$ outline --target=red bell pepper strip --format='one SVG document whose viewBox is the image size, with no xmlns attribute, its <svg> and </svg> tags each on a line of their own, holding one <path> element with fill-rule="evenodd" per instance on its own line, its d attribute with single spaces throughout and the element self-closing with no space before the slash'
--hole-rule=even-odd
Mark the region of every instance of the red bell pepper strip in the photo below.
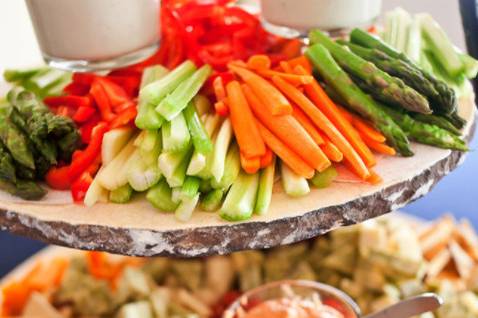
<svg viewBox="0 0 478 318">
<path fill-rule="evenodd" d="M 112 110 L 112 106 L 103 86 L 100 79 L 98 78 L 93 81 L 90 91 L 90 93 L 93 97 L 100 111 L 101 117 L 104 120 L 108 122 L 112 121 L 116 117 Z"/>
<path fill-rule="evenodd" d="M 113 108 L 117 105 L 121 104 L 130 100 L 130 97 L 128 96 L 123 88 L 114 82 L 109 80 L 109 79 L 101 77 L 98 77 L 95 81 L 95 82 L 100 84 L 102 87 L 107 97 L 112 108 Z"/>
<path fill-rule="evenodd" d="M 69 168 L 68 166 L 65 166 L 61 167 L 52 167 L 47 173 L 45 177 L 46 182 L 51 188 L 59 190 L 66 190 L 70 189 L 71 185 L 71 182 L 69 178 Z"/>
<path fill-rule="evenodd" d="M 104 122 L 99 122 L 93 129 L 91 136 L 90 142 L 87 147 L 81 154 L 77 156 L 74 161 L 70 164 L 68 174 L 70 182 L 76 180 L 95 160 L 101 151 L 102 140 L 105 133 L 108 129 L 108 124 Z"/>
<path fill-rule="evenodd" d="M 74 73 L 72 77 L 72 81 L 75 83 L 86 85 L 91 85 L 96 78 L 98 76 L 92 73 Z"/>
<path fill-rule="evenodd" d="M 90 85 L 83 84 L 74 82 L 72 82 L 67 85 L 67 86 L 64 87 L 63 92 L 69 95 L 83 96 L 87 95 L 90 89 Z"/>
<path fill-rule="evenodd" d="M 83 202 L 84 199 L 88 190 L 88 189 L 93 181 L 93 179 L 90 173 L 86 171 L 82 173 L 80 177 L 71 184 L 71 192 L 74 202 Z"/>
<path fill-rule="evenodd" d="M 82 142 L 85 144 L 89 143 L 91 138 L 91 134 L 93 129 L 100 121 L 100 116 L 96 113 L 86 122 L 81 125 L 79 129 Z"/>
<path fill-rule="evenodd" d="M 75 122 L 79 123 L 83 123 L 87 121 L 96 113 L 96 109 L 92 107 L 88 107 L 82 106 L 83 107 L 79 107 L 72 118 Z"/>
<path fill-rule="evenodd" d="M 83 107 L 92 107 L 92 103 L 91 99 L 87 96 L 81 96 L 67 95 L 65 96 L 51 96 L 47 97 L 44 99 L 44 103 L 50 107 L 54 107 L 65 106 L 76 108 Z"/>
<path fill-rule="evenodd" d="M 111 121 L 110 124 L 110 129 L 113 129 L 127 125 L 132 122 L 133 122 L 136 117 L 137 113 L 137 110 L 135 106 L 134 106 L 123 110 L 121 113 L 117 114 L 116 118 Z"/>
<path fill-rule="evenodd" d="M 109 75 L 105 77 L 112 82 L 120 86 L 125 92 L 128 98 L 132 98 L 138 95 L 139 88 L 141 80 L 141 76 L 117 76 Z"/>
</svg>

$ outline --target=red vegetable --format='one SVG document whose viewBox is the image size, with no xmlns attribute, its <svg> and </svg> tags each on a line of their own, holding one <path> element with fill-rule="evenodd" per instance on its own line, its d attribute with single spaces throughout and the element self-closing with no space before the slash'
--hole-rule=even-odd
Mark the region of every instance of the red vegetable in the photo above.
<svg viewBox="0 0 478 318">
<path fill-rule="evenodd" d="M 96 112 L 95 108 L 91 107 L 83 106 L 81 107 L 79 107 L 75 114 L 72 118 L 74 121 L 78 123 L 82 123 L 88 121 Z"/>
<path fill-rule="evenodd" d="M 115 117 L 113 112 L 111 103 L 109 98 L 100 79 L 99 78 L 94 80 L 91 86 L 90 93 L 93 97 L 99 109 L 102 119 L 108 122 L 112 121 Z"/>
<path fill-rule="evenodd" d="M 110 123 L 110 129 L 112 129 L 127 125 L 133 122 L 137 114 L 137 110 L 135 105 L 132 105 L 134 106 L 125 109 L 114 118 Z"/>
<path fill-rule="evenodd" d="M 44 103 L 50 107 L 54 107 L 65 106 L 76 108 L 83 107 L 90 107 L 92 106 L 92 102 L 90 98 L 86 96 L 80 96 L 69 95 L 65 96 L 53 96 L 47 97 L 44 99 Z"/>
<path fill-rule="evenodd" d="M 49 170 L 45 177 L 45 180 L 50 187 L 54 189 L 61 190 L 67 190 L 71 187 L 71 183 L 69 177 L 69 169 L 68 165 L 63 167 L 54 167 Z"/>
<path fill-rule="evenodd" d="M 72 183 L 71 187 L 71 191 L 73 199 L 76 202 L 82 202 L 84 199 L 89 187 L 93 181 L 93 179 L 90 173 L 88 172 L 83 172 L 80 177 Z"/>
</svg>

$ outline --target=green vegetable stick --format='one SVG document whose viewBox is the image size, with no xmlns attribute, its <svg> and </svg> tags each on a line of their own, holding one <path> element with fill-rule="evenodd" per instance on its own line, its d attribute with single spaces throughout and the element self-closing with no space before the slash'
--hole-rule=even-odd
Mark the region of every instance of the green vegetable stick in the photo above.
<svg viewBox="0 0 478 318">
<path fill-rule="evenodd" d="M 133 193 L 133 189 L 129 184 L 125 184 L 125 185 L 118 188 L 114 190 L 109 193 L 109 199 L 111 202 L 121 204 L 126 203 L 130 201 Z"/>
<path fill-rule="evenodd" d="M 258 192 L 254 212 L 259 215 L 263 215 L 268 212 L 272 197 L 273 185 L 274 187 L 275 167 L 276 159 L 274 156 L 273 162 L 268 166 L 260 171 Z"/>
<path fill-rule="evenodd" d="M 168 69 L 161 65 L 156 65 L 145 68 L 142 75 L 140 86 L 140 90 L 142 89 L 149 84 L 154 82 L 164 77 L 169 73 Z"/>
<path fill-rule="evenodd" d="M 146 199 L 155 207 L 165 212 L 171 212 L 175 211 L 178 206 L 179 205 L 171 200 L 172 193 L 171 189 L 165 180 L 161 180 L 158 184 L 149 189 L 146 195 Z"/>
<path fill-rule="evenodd" d="M 185 118 L 183 113 L 179 113 L 172 121 L 166 122 L 162 129 L 162 134 L 163 150 L 166 152 L 178 152 L 186 149 L 189 145 L 191 138 Z"/>
<path fill-rule="evenodd" d="M 230 221 L 240 221 L 249 219 L 252 215 L 255 205 L 259 181 L 259 174 L 248 174 L 241 172 L 229 191 L 223 204 L 220 210 L 220 216 L 224 219 Z"/>
<path fill-rule="evenodd" d="M 189 156 L 189 149 L 182 150 L 184 151 L 174 153 L 164 152 L 159 155 L 158 160 L 158 166 L 162 173 L 166 178 L 171 178 L 178 167 L 184 160 L 185 156 Z"/>
<path fill-rule="evenodd" d="M 310 188 L 306 178 L 300 176 L 294 172 L 285 164 L 281 161 L 281 176 L 282 184 L 286 194 L 293 197 L 300 197 L 306 195 L 310 192 Z"/>
<path fill-rule="evenodd" d="M 212 161 L 210 170 L 212 175 L 218 183 L 224 174 L 224 169 L 225 161 L 227 153 L 230 143 L 232 139 L 232 126 L 230 120 L 226 119 L 223 123 L 218 133 L 216 138 L 215 143 Z"/>
<path fill-rule="evenodd" d="M 205 154 L 210 153 L 213 149 L 212 142 L 199 117 L 193 104 L 189 103 L 185 109 L 183 113 L 189 129 L 195 149 L 200 153 Z"/>
<path fill-rule="evenodd" d="M 181 202 L 175 211 L 175 215 L 178 220 L 183 222 L 187 222 L 191 217 L 199 201 L 200 194 L 198 193 L 192 197 L 181 201 Z"/>
<path fill-rule="evenodd" d="M 219 209 L 221 205 L 223 197 L 224 197 L 224 191 L 221 189 L 216 189 L 207 193 L 201 201 L 200 205 L 200 209 L 207 212 L 213 212 Z"/>
<path fill-rule="evenodd" d="M 181 188 L 180 194 L 179 195 L 179 199 L 184 201 L 185 200 L 192 199 L 199 191 L 199 189 L 201 181 L 199 178 L 195 177 L 187 176 Z"/>
<path fill-rule="evenodd" d="M 178 115 L 181 111 L 185 109 L 188 104 L 199 91 L 202 86 L 210 75 L 212 71 L 211 67 L 208 65 L 204 65 L 198 70 L 190 77 L 184 81 L 169 95 L 156 107 L 156 111 L 159 112 L 162 116 L 168 120 L 171 120 Z"/>
<path fill-rule="evenodd" d="M 320 172 L 316 171 L 314 177 L 310 179 L 310 182 L 314 187 L 319 188 L 326 188 L 330 186 L 335 178 L 336 178 L 338 174 L 336 169 L 332 166 L 331 166 L 322 172 Z"/>
<path fill-rule="evenodd" d="M 186 173 L 192 154 L 193 149 L 191 147 L 189 150 L 183 158 L 179 165 L 176 168 L 170 177 L 165 178 L 170 186 L 171 187 L 178 187 L 182 186 L 186 178 Z"/>
<path fill-rule="evenodd" d="M 220 181 L 218 182 L 212 177 L 211 184 L 214 189 L 222 189 L 227 190 L 231 186 L 238 176 L 241 169 L 239 148 L 238 148 L 237 144 L 233 143 L 229 148 L 227 155 L 225 160 L 224 173 Z"/>
</svg>

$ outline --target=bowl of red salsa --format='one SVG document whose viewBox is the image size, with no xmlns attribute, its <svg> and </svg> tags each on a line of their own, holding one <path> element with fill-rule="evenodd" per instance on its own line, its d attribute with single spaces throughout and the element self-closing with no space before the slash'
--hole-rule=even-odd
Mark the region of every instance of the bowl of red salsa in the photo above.
<svg viewBox="0 0 478 318">
<path fill-rule="evenodd" d="M 360 310 L 357 304 L 347 295 L 341 291 L 331 286 L 312 281 L 298 280 L 285 280 L 271 283 L 261 286 L 246 293 L 237 299 L 223 314 L 223 318 L 259 318 L 263 317 L 272 318 L 360 318 Z"/>
</svg>

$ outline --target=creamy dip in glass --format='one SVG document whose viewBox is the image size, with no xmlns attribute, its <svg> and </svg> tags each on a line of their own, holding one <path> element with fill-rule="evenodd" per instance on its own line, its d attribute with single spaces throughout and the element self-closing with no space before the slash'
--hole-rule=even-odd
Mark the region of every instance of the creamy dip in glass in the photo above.
<svg viewBox="0 0 478 318">
<path fill-rule="evenodd" d="M 55 67 L 76 70 L 94 70 L 105 69 L 122 66 L 134 63 L 154 53 L 157 48 L 159 41 L 160 23 L 159 12 L 160 0 L 26 0 L 40 48 L 47 63 Z"/>
</svg>

